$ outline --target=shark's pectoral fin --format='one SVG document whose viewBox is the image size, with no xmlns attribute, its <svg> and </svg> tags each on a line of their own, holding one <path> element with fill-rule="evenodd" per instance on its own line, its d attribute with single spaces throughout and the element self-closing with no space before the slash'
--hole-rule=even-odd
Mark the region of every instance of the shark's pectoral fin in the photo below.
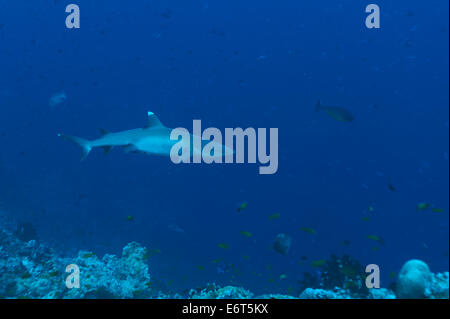
<svg viewBox="0 0 450 319">
<path fill-rule="evenodd" d="M 106 146 L 102 147 L 104 151 L 105 156 L 106 155 L 111 151 L 112 147 L 113 146 Z"/>
<path fill-rule="evenodd" d="M 157 116 L 152 112 L 148 112 L 148 120 L 147 125 L 143 128 L 146 129 L 156 127 L 163 127 L 163 125 Z"/>
<path fill-rule="evenodd" d="M 134 144 L 130 144 L 123 146 L 123 149 L 125 153 L 136 153 L 140 152 L 136 147 Z"/>
</svg>

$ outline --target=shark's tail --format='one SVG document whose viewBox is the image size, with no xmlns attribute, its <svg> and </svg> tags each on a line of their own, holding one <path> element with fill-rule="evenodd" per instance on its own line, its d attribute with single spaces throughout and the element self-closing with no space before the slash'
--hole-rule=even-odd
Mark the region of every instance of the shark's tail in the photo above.
<svg viewBox="0 0 450 319">
<path fill-rule="evenodd" d="M 82 153 L 81 160 L 84 160 L 89 154 L 92 148 L 90 145 L 90 141 L 74 136 L 67 135 L 61 134 L 59 134 L 57 135 L 71 142 L 80 146 L 82 150 Z"/>
</svg>

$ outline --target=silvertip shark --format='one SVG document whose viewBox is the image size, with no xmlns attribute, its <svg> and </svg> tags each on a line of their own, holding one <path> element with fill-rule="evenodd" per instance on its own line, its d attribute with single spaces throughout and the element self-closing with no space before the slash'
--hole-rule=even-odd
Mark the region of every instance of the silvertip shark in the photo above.
<svg viewBox="0 0 450 319">
<path fill-rule="evenodd" d="M 172 148 L 176 143 L 180 143 L 180 141 L 176 140 L 170 138 L 172 129 L 164 126 L 156 115 L 152 112 L 148 112 L 148 122 L 143 128 L 139 128 L 117 132 L 110 132 L 104 129 L 100 129 L 101 137 L 94 140 L 89 140 L 75 136 L 67 135 L 59 133 L 58 136 L 63 138 L 81 147 L 82 151 L 81 161 L 85 159 L 93 148 L 103 148 L 106 155 L 114 147 L 122 147 L 126 153 L 144 153 L 150 155 L 170 156 Z M 187 143 L 190 150 L 190 154 L 201 154 L 202 148 L 209 141 L 202 141 L 200 149 L 196 149 L 191 141 L 194 136 L 190 135 L 190 140 L 186 141 L 181 141 Z M 222 145 L 220 149 L 225 156 L 234 154 L 234 150 Z"/>
</svg>

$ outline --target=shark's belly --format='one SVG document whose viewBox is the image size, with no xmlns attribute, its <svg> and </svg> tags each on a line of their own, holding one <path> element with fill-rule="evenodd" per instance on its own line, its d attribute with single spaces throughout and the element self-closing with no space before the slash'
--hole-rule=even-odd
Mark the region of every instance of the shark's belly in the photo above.
<svg viewBox="0 0 450 319">
<path fill-rule="evenodd" d="M 171 141 L 170 138 L 145 138 L 135 143 L 136 150 L 149 154 L 165 156 L 170 156 L 170 152 L 172 147 L 177 141 Z"/>
</svg>

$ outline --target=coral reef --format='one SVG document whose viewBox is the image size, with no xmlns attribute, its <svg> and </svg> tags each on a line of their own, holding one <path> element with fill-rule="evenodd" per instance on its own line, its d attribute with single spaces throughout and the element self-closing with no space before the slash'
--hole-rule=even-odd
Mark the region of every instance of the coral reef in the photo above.
<svg viewBox="0 0 450 319">
<path fill-rule="evenodd" d="M 146 261 L 148 254 L 147 250 L 137 243 L 133 242 L 123 248 L 122 257 L 118 258 L 113 255 L 106 255 L 101 259 L 91 252 L 80 251 L 76 259 L 66 259 L 64 264 L 76 264 L 80 270 L 80 289 L 70 289 L 64 297 L 73 298 L 141 298 L 148 297 L 150 293 L 149 289 L 150 277 Z"/>
<path fill-rule="evenodd" d="M 0 230 L 0 298 L 138 298 L 143 298 L 150 294 L 149 287 L 150 277 L 146 260 L 148 254 L 145 248 L 134 242 L 127 245 L 123 250 L 122 257 L 118 258 L 113 255 L 106 255 L 100 260 L 95 254 L 81 251 L 76 258 L 60 258 L 51 250 L 33 240 L 26 242 L 21 241 L 5 231 Z M 67 289 L 65 282 L 68 275 L 65 271 L 68 264 L 74 264 L 78 266 L 80 271 L 80 288 Z"/>
<path fill-rule="evenodd" d="M 341 259 L 335 255 L 332 255 L 325 265 L 322 272 L 321 280 L 325 289 L 333 289 L 336 287 L 341 287 L 353 294 L 355 298 L 368 295 L 368 289 L 365 284 L 366 273 L 365 272 L 365 268 L 356 260 L 345 254 Z"/>
<path fill-rule="evenodd" d="M 311 288 L 307 288 L 300 294 L 299 298 L 302 299 L 352 299 L 352 297 L 348 290 L 341 289 L 337 288 L 333 290 L 315 289 Z"/>
<path fill-rule="evenodd" d="M 430 270 L 427 264 L 422 261 L 418 260 L 410 260 L 404 264 L 398 276 L 396 287 L 396 295 L 401 299 L 414 299 L 425 298 L 428 293 L 429 295 L 430 287 L 431 289 L 432 278 Z"/>
<path fill-rule="evenodd" d="M 187 295 L 165 292 L 157 285 L 158 281 L 153 278 L 151 283 L 147 261 L 149 254 L 148 250 L 135 242 L 131 242 L 123 248 L 121 257 L 108 254 L 100 258 L 90 251 L 80 251 L 75 258 L 60 257 L 51 249 L 35 240 L 23 241 L 7 231 L 0 229 L 0 298 L 39 298 L 43 299 L 66 298 L 116 298 L 195 299 L 341 299 L 367 298 L 372 299 L 393 299 L 397 297 L 391 289 L 367 289 L 363 284 L 362 266 L 356 261 L 348 257 L 339 258 L 335 256 L 328 260 L 318 276 L 306 276 L 303 284 L 312 284 L 313 286 L 303 288 L 298 296 L 275 294 L 264 294 L 255 297 L 253 293 L 241 287 L 228 286 L 222 287 L 213 283 L 201 288 L 191 289 Z M 399 275 L 396 291 L 398 298 L 428 298 L 432 299 L 449 298 L 449 272 L 433 274 L 425 263 L 417 260 L 406 262 Z M 80 275 L 79 288 L 68 288 L 65 283 L 70 273 L 66 272 L 66 265 L 76 264 Z"/>
<path fill-rule="evenodd" d="M 214 284 L 208 284 L 206 288 L 202 289 L 191 289 L 189 293 L 189 298 L 194 299 L 249 299 L 253 297 L 253 294 L 249 291 L 239 287 L 227 286 L 223 288 Z"/>
</svg>

